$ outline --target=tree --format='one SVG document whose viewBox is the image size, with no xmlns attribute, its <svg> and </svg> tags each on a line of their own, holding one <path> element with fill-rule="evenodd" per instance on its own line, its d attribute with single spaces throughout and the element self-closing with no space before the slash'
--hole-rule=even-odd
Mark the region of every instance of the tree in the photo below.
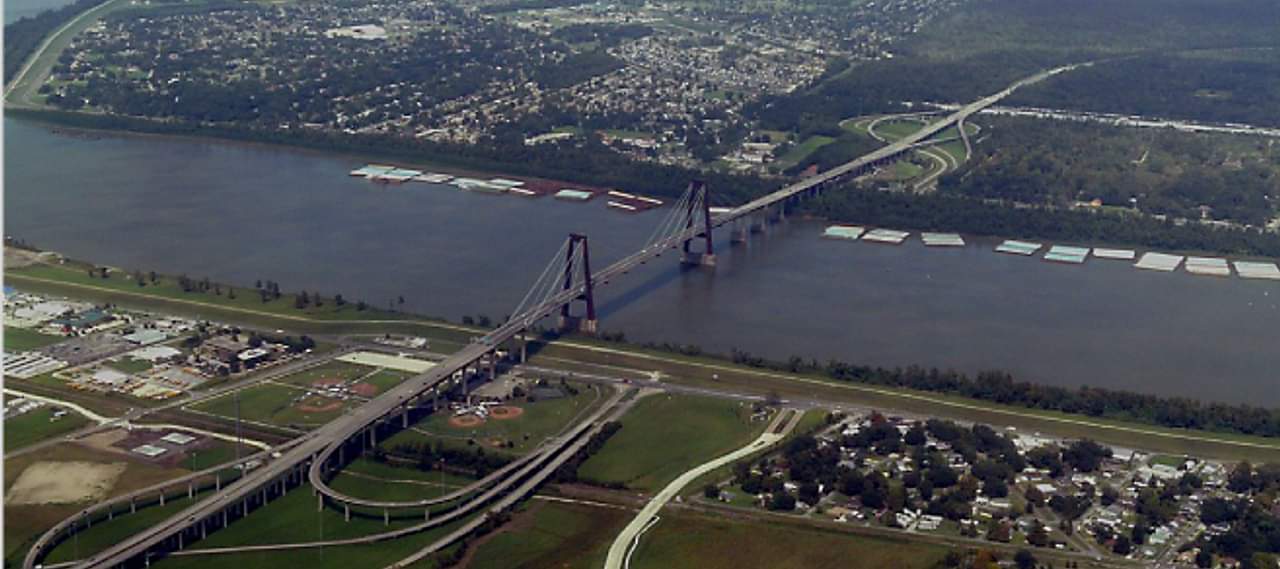
<svg viewBox="0 0 1280 569">
<path fill-rule="evenodd" d="M 1213 554 L 1202 547 L 1197 553 L 1195 557 L 1195 562 L 1197 567 L 1206 569 L 1213 566 Z"/>
<path fill-rule="evenodd" d="M 1136 545 L 1141 545 L 1145 544 L 1150 533 L 1150 528 L 1145 521 L 1139 520 L 1133 527 L 1131 533 L 1131 542 Z"/>
<path fill-rule="evenodd" d="M 1245 493 L 1249 491 L 1253 488 L 1253 468 L 1250 462 L 1246 460 L 1237 464 L 1230 474 L 1228 480 L 1228 488 L 1232 491 L 1238 493 Z"/>
<path fill-rule="evenodd" d="M 1119 492 L 1112 486 L 1108 484 L 1102 484 L 1100 501 L 1103 506 L 1109 506 L 1116 502 L 1119 498 Z"/>
<path fill-rule="evenodd" d="M 796 504 L 796 499 L 788 492 L 784 490 L 773 492 L 770 502 L 768 506 L 770 510 L 777 511 L 794 511 Z"/>
<path fill-rule="evenodd" d="M 1033 553 L 1025 549 L 1020 549 L 1015 554 L 1014 559 L 1016 566 L 1020 569 L 1032 569 L 1035 567 L 1037 560 Z"/>
<path fill-rule="evenodd" d="M 903 440 L 907 445 L 914 446 L 923 445 L 927 440 L 924 428 L 921 425 L 917 424 L 907 431 Z"/>
<path fill-rule="evenodd" d="M 1126 556 L 1132 552 L 1132 542 L 1128 536 L 1121 535 L 1116 538 L 1113 547 L 1113 552 L 1119 555 Z"/>
<path fill-rule="evenodd" d="M 1049 535 L 1046 527 L 1042 524 L 1037 522 L 1035 526 L 1027 536 L 1028 543 L 1038 547 L 1045 547 L 1049 545 Z"/>
<path fill-rule="evenodd" d="M 704 488 L 704 497 L 708 499 L 714 500 L 718 500 L 720 496 L 720 491 L 719 487 L 714 484 L 707 484 Z"/>
</svg>

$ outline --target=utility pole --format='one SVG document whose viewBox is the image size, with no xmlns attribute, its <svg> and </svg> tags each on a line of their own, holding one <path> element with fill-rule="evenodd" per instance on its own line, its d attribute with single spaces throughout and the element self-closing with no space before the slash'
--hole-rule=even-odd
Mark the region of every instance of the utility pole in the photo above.
<svg viewBox="0 0 1280 569">
<path fill-rule="evenodd" d="M 239 462 L 241 458 L 241 441 L 242 437 L 241 430 L 241 416 L 239 391 L 238 388 L 235 392 L 236 424 L 236 446 L 235 451 L 236 461 Z M 244 465 L 240 463 L 241 471 L 242 477 L 244 473 Z"/>
</svg>

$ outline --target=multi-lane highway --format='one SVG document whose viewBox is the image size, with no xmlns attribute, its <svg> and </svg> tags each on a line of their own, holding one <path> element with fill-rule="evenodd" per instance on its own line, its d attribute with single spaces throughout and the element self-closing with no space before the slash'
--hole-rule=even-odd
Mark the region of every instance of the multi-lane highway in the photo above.
<svg viewBox="0 0 1280 569">
<path fill-rule="evenodd" d="M 551 314 L 583 293 L 583 285 L 577 285 L 559 293 L 517 315 L 475 342 L 467 345 L 431 369 L 402 383 L 349 413 L 301 437 L 296 445 L 279 458 L 251 472 L 212 498 L 203 501 L 86 559 L 80 567 L 113 567 L 139 557 L 176 535 L 180 535 L 218 515 L 229 505 L 241 502 L 268 486 L 279 483 L 302 465 L 310 465 L 312 479 L 323 475 L 324 464 L 351 439 L 364 436 L 379 422 L 398 412 L 417 405 L 417 399 L 449 386 L 457 374 L 495 351 L 496 347 L 513 338 L 539 320 Z M 907 151 L 915 144 L 930 138 L 1001 100 L 1020 87 L 1037 82 L 1075 67 L 1064 66 L 1023 79 L 999 92 L 974 102 L 928 125 L 911 135 L 840 166 L 785 187 L 712 218 L 712 229 L 764 210 L 811 191 L 839 181 Z M 605 284 L 708 229 L 694 226 L 666 237 L 620 260 L 592 275 L 593 281 Z"/>
</svg>

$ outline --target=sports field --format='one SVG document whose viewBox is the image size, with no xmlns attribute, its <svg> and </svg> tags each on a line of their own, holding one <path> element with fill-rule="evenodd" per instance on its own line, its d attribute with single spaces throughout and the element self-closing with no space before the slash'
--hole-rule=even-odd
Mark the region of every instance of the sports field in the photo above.
<svg viewBox="0 0 1280 569">
<path fill-rule="evenodd" d="M 492 413 L 483 419 L 474 416 L 456 417 L 451 413 L 444 411 L 427 416 L 415 426 L 415 430 L 403 431 L 388 439 L 384 446 L 389 448 L 401 443 L 435 439 L 466 444 L 470 440 L 507 453 L 521 454 L 532 449 L 551 436 L 567 427 L 602 400 L 603 393 L 592 386 L 570 383 L 570 388 L 577 390 L 576 394 L 566 393 L 565 397 L 552 399 L 546 398 L 530 402 L 516 398 L 502 406 L 508 414 Z"/>
<path fill-rule="evenodd" d="M 239 416 L 242 420 L 303 428 L 320 426 L 340 416 L 346 408 L 357 402 L 315 394 L 308 396 L 305 388 L 276 384 L 264 384 L 238 391 Z M 232 419 L 237 417 L 237 397 L 232 393 L 195 406 L 194 409 Z"/>
<path fill-rule="evenodd" d="M 655 394 L 643 398 L 621 420 L 622 428 L 594 455 L 581 466 L 578 473 L 581 478 L 594 481 L 624 483 L 629 489 L 656 490 L 690 468 L 744 445 L 765 428 L 764 421 L 751 423 L 751 408 L 734 401 L 681 395 Z"/>
</svg>

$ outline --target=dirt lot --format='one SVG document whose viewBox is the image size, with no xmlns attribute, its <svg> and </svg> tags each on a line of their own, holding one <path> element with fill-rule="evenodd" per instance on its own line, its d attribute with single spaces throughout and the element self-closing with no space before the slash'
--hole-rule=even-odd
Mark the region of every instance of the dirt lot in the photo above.
<svg viewBox="0 0 1280 569">
<path fill-rule="evenodd" d="M 61 462 L 38 462 L 26 468 L 9 490 L 5 499 L 6 504 L 18 505 L 35 504 L 60 504 L 84 502 L 102 498 L 110 491 L 126 468 L 125 463 L 101 463 L 74 461 Z"/>
</svg>

